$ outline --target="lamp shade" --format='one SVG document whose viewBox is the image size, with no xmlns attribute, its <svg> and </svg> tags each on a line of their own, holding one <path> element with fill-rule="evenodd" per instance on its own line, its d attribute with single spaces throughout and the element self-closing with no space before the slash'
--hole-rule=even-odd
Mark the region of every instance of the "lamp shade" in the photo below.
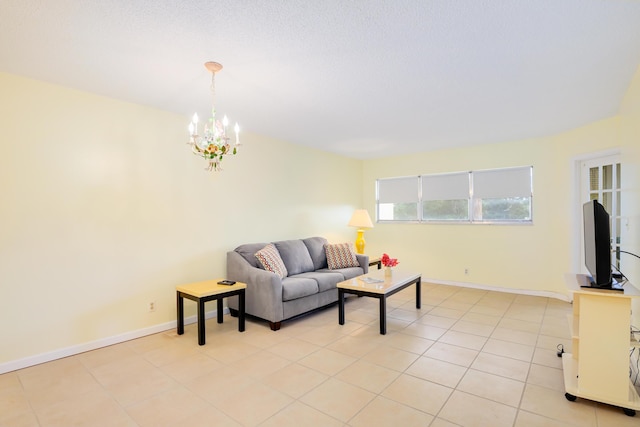
<svg viewBox="0 0 640 427">
<path fill-rule="evenodd" d="M 373 228 L 373 224 L 367 210 L 365 209 L 357 209 L 353 214 L 348 224 L 348 226 L 356 227 L 360 229 L 369 228 Z"/>
</svg>

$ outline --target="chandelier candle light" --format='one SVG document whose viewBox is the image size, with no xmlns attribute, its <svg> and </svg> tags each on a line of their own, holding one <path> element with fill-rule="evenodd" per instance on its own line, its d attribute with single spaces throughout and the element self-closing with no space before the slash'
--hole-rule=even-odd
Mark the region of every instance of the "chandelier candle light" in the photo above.
<svg viewBox="0 0 640 427">
<path fill-rule="evenodd" d="M 222 122 L 216 119 L 215 100 L 215 74 L 223 68 L 221 64 L 214 62 L 205 62 L 205 68 L 212 73 L 211 94 L 212 109 L 211 116 L 208 121 L 204 126 L 202 135 L 198 135 L 199 129 L 198 125 L 199 121 L 197 113 L 193 116 L 192 122 L 189 125 L 189 129 L 190 139 L 188 143 L 192 148 L 192 152 L 208 161 L 208 165 L 207 170 L 221 171 L 223 156 L 237 153 L 237 148 L 240 144 L 239 135 L 239 126 L 237 122 L 234 127 L 235 135 L 235 143 L 232 148 L 227 132 L 229 121 L 226 115 L 223 118 Z"/>
</svg>

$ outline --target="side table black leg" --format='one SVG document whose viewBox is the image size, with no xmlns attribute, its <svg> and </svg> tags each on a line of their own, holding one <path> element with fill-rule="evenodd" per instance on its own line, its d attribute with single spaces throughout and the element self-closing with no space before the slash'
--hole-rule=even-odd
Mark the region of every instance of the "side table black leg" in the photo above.
<svg viewBox="0 0 640 427">
<path fill-rule="evenodd" d="M 386 333 L 386 296 L 382 295 L 379 299 L 380 313 L 380 334 L 385 335 Z"/>
<path fill-rule="evenodd" d="M 416 283 L 416 308 L 419 309 L 421 308 L 421 278 L 418 278 L 418 279 Z"/>
<path fill-rule="evenodd" d="M 184 323 L 183 302 L 183 298 L 180 292 L 179 291 L 175 294 L 177 294 L 177 334 L 181 336 L 184 332 Z"/>
<path fill-rule="evenodd" d="M 239 332 L 244 332 L 245 330 L 245 289 L 242 289 L 239 294 L 239 303 L 238 328 Z"/>
<path fill-rule="evenodd" d="M 198 327 L 198 341 L 199 345 L 205 345 L 205 303 L 202 298 L 198 298 L 197 303 L 198 309 L 197 307 Z"/>
<path fill-rule="evenodd" d="M 339 323 L 340 325 L 344 325 L 345 321 L 344 302 L 344 292 L 342 289 L 338 289 L 339 297 L 338 299 L 339 303 Z"/>
<path fill-rule="evenodd" d="M 217 301 L 217 323 L 219 324 L 223 323 L 223 298 L 218 298 Z"/>
</svg>

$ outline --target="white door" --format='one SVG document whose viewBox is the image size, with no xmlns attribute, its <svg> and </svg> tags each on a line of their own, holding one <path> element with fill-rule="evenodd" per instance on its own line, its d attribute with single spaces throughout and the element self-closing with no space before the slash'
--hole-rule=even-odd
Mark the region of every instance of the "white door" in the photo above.
<svg viewBox="0 0 640 427">
<path fill-rule="evenodd" d="M 620 268 L 620 235 L 621 219 L 620 215 L 621 209 L 621 167 L 619 155 L 609 155 L 609 156 L 591 159 L 582 162 L 581 169 L 581 204 L 591 200 L 597 200 L 603 205 L 610 216 L 611 222 L 610 226 L 611 236 L 612 255 L 611 260 L 615 268 Z M 584 253 L 580 259 L 584 259 Z"/>
</svg>

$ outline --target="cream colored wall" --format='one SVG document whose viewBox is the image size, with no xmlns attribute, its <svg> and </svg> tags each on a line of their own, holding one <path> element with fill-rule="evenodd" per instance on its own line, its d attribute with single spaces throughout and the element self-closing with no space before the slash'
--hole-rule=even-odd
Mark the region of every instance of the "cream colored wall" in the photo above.
<svg viewBox="0 0 640 427">
<path fill-rule="evenodd" d="M 624 126 L 619 116 L 586 125 L 577 129 L 557 135 L 517 141 L 364 161 L 363 183 L 364 205 L 371 213 L 375 213 L 375 182 L 377 178 L 531 165 L 534 169 L 533 225 L 502 225 L 376 224 L 374 229 L 367 231 L 367 253 L 387 252 L 400 259 L 401 266 L 421 271 L 424 278 L 444 282 L 514 289 L 563 295 L 568 295 L 564 280 L 564 273 L 575 271 L 579 252 L 577 228 L 582 220 L 576 195 L 576 159 L 598 152 L 620 151 L 623 156 L 624 182 L 634 186 L 637 197 L 639 155 L 637 145 L 638 109 Z M 632 237 L 637 242 L 637 228 L 640 205 L 636 197 L 626 207 L 627 215 L 636 218 L 633 222 L 636 231 Z M 636 88 L 631 97 L 637 107 L 640 97 Z M 469 275 L 464 274 L 465 268 L 469 268 Z M 634 85 L 639 84 L 637 76 Z"/>
<path fill-rule="evenodd" d="M 323 235 L 333 242 L 353 241 L 354 231 L 346 225 L 354 208 L 361 204 L 361 162 L 247 133 L 239 156 L 225 158 L 223 173 L 204 172 L 205 161 L 191 154 L 184 142 L 189 118 L 11 75 L 0 73 L 0 225 L 0 310 L 2 314 L 0 364 L 175 321 L 175 284 L 225 276 L 226 252 L 243 243 Z M 147 303 L 154 300 L 157 310 L 147 313 Z M 187 302 L 188 314 L 194 313 L 192 304 Z"/>
<path fill-rule="evenodd" d="M 534 225 L 528 226 L 381 224 L 366 232 L 367 254 L 376 255 L 385 251 L 400 259 L 402 267 L 421 270 L 425 278 L 509 288 L 566 293 L 562 275 L 575 266 L 575 227 L 579 217 L 575 198 L 574 160 L 590 153 L 619 149 L 623 156 L 623 179 L 627 187 L 623 214 L 630 220 L 622 245 L 640 253 L 640 75 L 638 71 L 621 107 L 620 115 L 558 135 L 514 142 L 386 158 L 361 162 L 245 133 L 241 155 L 225 160 L 225 172 L 214 174 L 203 172 L 203 161 L 190 154 L 183 143 L 186 118 L 149 108 L 0 73 L 0 225 L 0 311 L 2 315 L 0 364 L 126 333 L 175 320 L 174 285 L 224 275 L 226 251 L 242 243 L 323 235 L 334 241 L 353 240 L 353 231 L 345 226 L 354 207 L 363 206 L 375 214 L 375 178 L 523 165 L 534 165 Z M 639 265 L 627 260 L 630 279 L 640 284 Z M 148 301 L 155 301 L 158 309 L 153 314 L 146 311 Z"/>
</svg>

